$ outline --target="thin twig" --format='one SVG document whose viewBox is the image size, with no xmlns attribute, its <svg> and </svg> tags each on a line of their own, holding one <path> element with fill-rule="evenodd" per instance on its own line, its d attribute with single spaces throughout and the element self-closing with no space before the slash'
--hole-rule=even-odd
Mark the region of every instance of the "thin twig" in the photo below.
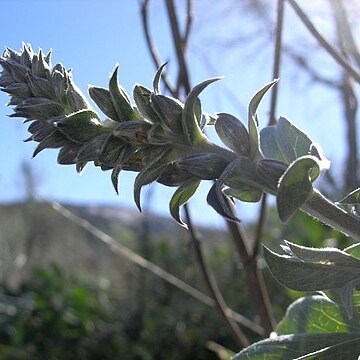
<svg viewBox="0 0 360 360">
<path fill-rule="evenodd" d="M 284 0 L 278 0 L 277 7 L 277 13 L 276 32 L 274 52 L 273 75 L 272 79 L 278 79 L 280 75 L 280 71 L 282 48 L 283 21 L 284 17 Z M 264 194 L 261 202 L 259 216 L 256 228 L 253 252 L 252 256 L 255 258 L 257 256 L 260 245 L 264 227 L 266 219 L 267 205 L 267 194 Z M 276 122 L 276 109 L 278 93 L 279 86 L 278 84 L 272 88 L 271 95 L 271 101 L 270 112 L 269 116 L 268 125 L 274 125 Z"/>
<path fill-rule="evenodd" d="M 271 303 L 263 276 L 262 272 L 258 269 L 256 260 L 252 255 L 249 241 L 245 230 L 241 223 L 237 223 L 230 221 L 226 221 L 227 226 L 239 255 L 240 259 L 243 264 L 246 271 L 248 287 L 258 307 L 262 326 L 264 327 L 266 334 L 268 334 L 275 329 L 276 323 L 273 312 Z M 228 202 L 230 208 L 232 203 Z M 236 211 L 232 210 L 233 214 Z"/>
<path fill-rule="evenodd" d="M 179 73 L 177 87 L 177 91 L 176 95 L 179 96 L 180 88 L 183 87 L 186 94 L 190 92 L 191 89 L 190 84 L 189 75 L 186 64 L 184 53 L 183 43 L 179 28 L 178 20 L 173 0 L 165 0 L 167 9 L 167 12 L 171 29 L 176 53 L 178 61 L 179 69 Z"/>
<path fill-rule="evenodd" d="M 355 41 L 353 31 L 351 31 L 351 26 L 349 22 L 347 14 L 346 9 L 342 1 L 334 0 L 330 0 L 330 3 L 334 10 L 334 13 L 338 15 L 336 17 L 340 22 L 340 28 L 343 33 L 343 39 L 342 46 L 352 57 L 357 66 L 360 68 L 360 53 L 357 45 Z"/>
<path fill-rule="evenodd" d="M 142 26 L 147 45 L 153 61 L 155 68 L 157 69 L 164 63 L 161 59 L 160 55 L 150 33 L 150 28 L 149 24 L 148 15 L 149 0 L 143 0 L 141 4 L 141 8 Z M 175 88 L 168 77 L 166 73 L 166 68 L 161 75 L 165 85 L 169 92 L 175 92 Z"/>
<path fill-rule="evenodd" d="M 303 23 L 324 49 L 332 56 L 334 60 L 340 64 L 347 72 L 350 76 L 354 78 L 360 84 L 360 74 L 352 65 L 347 59 L 343 57 L 341 53 L 332 45 L 325 39 L 315 27 L 309 18 L 306 14 L 297 3 L 295 0 L 287 0 Z"/>
<path fill-rule="evenodd" d="M 191 0 L 187 0 L 186 21 L 185 31 L 184 35 L 182 39 L 182 43 L 184 51 L 185 53 L 187 45 L 189 41 L 189 37 L 191 32 L 193 20 L 193 1 Z"/>
<path fill-rule="evenodd" d="M 131 262 L 152 273 L 173 286 L 201 302 L 202 303 L 212 307 L 216 306 L 214 300 L 205 294 L 184 282 L 184 281 L 171 274 L 148 260 L 147 260 L 124 245 L 120 243 L 104 232 L 96 227 L 87 220 L 75 214 L 58 202 L 49 202 L 49 205 L 60 214 L 93 235 L 101 242 L 109 247 L 110 251 L 116 254 L 124 257 Z M 238 313 L 230 309 L 227 309 L 227 315 L 242 325 L 260 335 L 264 334 L 262 327 Z"/>
<path fill-rule="evenodd" d="M 192 1 L 189 0 L 187 4 L 187 23 L 184 38 L 180 35 L 177 17 L 174 5 L 172 1 L 166 1 L 169 20 L 172 32 L 173 41 L 177 56 L 179 67 L 179 72 L 177 86 L 176 88 L 166 85 L 169 92 L 175 97 L 179 97 L 181 87 L 183 87 L 186 94 L 190 92 L 190 83 L 185 58 L 185 51 L 190 34 L 192 19 Z M 231 316 L 231 312 L 228 308 L 221 294 L 215 278 L 207 266 L 204 260 L 201 244 L 197 239 L 188 209 L 186 206 L 187 221 L 191 230 L 192 238 L 202 273 L 212 295 L 215 303 L 233 335 L 239 346 L 243 347 L 249 345 L 249 341 Z M 142 18 L 144 30 L 148 47 L 156 65 L 158 67 L 156 52 L 152 51 L 156 48 L 149 34 L 147 14 L 148 14 L 148 0 L 144 0 L 142 4 Z"/>
<path fill-rule="evenodd" d="M 228 314 L 228 308 L 222 295 L 217 282 L 213 273 L 207 265 L 205 259 L 203 249 L 201 244 L 200 237 L 193 225 L 189 210 L 189 208 L 186 203 L 184 207 L 185 212 L 186 220 L 190 234 L 201 269 L 204 279 L 210 292 L 221 315 L 222 315 L 232 334 L 234 339 L 236 340 L 239 346 L 244 347 L 249 346 L 250 343 L 246 336 L 240 328 L 235 322 Z"/>
<path fill-rule="evenodd" d="M 205 260 L 201 243 L 198 235 L 193 225 L 189 209 L 187 204 L 184 205 L 185 212 L 191 238 L 200 267 L 202 273 L 205 281 L 218 309 L 238 345 L 242 347 L 249 346 L 250 342 L 237 324 L 229 317 L 226 303 L 221 293 L 215 277 L 206 263 Z M 173 1 L 171 0 L 166 0 L 167 11 L 171 29 L 173 41 L 175 47 L 179 68 L 177 87 L 176 93 L 171 94 L 175 97 L 179 97 L 181 87 L 187 95 L 191 90 L 189 76 L 185 57 L 185 51 L 186 45 L 180 34 L 178 19 Z M 190 31 L 190 27 L 188 27 L 188 31 Z M 187 38 L 190 36 L 187 33 Z"/>
</svg>

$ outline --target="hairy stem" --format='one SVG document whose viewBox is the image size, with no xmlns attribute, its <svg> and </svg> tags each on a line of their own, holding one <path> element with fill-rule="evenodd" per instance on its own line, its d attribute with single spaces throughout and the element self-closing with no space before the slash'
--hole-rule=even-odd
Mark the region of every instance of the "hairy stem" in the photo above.
<svg viewBox="0 0 360 360">
<path fill-rule="evenodd" d="M 342 232 L 360 243 L 360 218 L 347 212 L 343 209 L 339 207 L 321 194 L 318 190 L 314 189 L 313 193 L 311 197 L 305 204 L 302 208 L 302 210 L 326 224 L 337 230 Z"/>
<path fill-rule="evenodd" d="M 235 321 L 229 316 L 228 312 L 228 308 L 222 295 L 215 277 L 213 273 L 207 265 L 204 254 L 199 235 L 193 226 L 188 206 L 187 207 L 187 203 L 184 208 L 185 210 L 186 218 L 193 245 L 195 249 L 196 254 L 201 270 L 203 276 L 206 284 L 217 307 L 220 313 L 228 327 L 234 339 L 240 347 L 245 347 L 251 344 L 250 343 L 246 336 Z"/>
</svg>

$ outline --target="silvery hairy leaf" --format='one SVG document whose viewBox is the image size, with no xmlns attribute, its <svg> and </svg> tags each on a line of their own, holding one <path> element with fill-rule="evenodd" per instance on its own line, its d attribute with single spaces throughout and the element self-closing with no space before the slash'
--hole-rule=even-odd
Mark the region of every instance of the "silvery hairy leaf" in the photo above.
<svg viewBox="0 0 360 360">
<path fill-rule="evenodd" d="M 50 70 L 49 65 L 45 60 L 44 56 L 43 55 L 43 51 L 40 49 L 38 54 L 34 54 L 32 58 L 31 65 L 31 71 L 37 76 L 45 79 L 50 77 Z"/>
<path fill-rule="evenodd" d="M 48 135 L 41 140 L 39 144 L 36 148 L 33 153 L 33 157 L 35 157 L 38 153 L 47 148 L 53 149 L 62 147 L 68 144 L 68 140 L 65 135 L 64 135 L 57 130 L 58 129 L 53 129 L 53 131 Z"/>
<path fill-rule="evenodd" d="M 175 163 L 171 163 L 166 166 L 166 167 L 160 176 L 157 180 L 157 182 L 170 187 L 179 186 L 184 183 L 188 181 L 195 181 L 198 179 L 195 177 L 190 176 L 188 172 L 186 172 L 180 169 L 178 165 Z"/>
<path fill-rule="evenodd" d="M 320 169 L 319 160 L 313 156 L 303 156 L 298 158 L 292 163 L 289 166 L 279 181 L 278 191 L 276 201 L 280 219 L 286 221 L 309 199 L 313 192 L 312 182 L 320 175 Z"/>
<path fill-rule="evenodd" d="M 140 171 L 135 180 L 134 185 L 134 200 L 139 210 L 141 211 L 140 197 L 141 195 L 141 188 L 145 185 L 149 184 L 154 181 L 158 179 L 164 170 L 167 165 L 169 164 L 170 160 L 169 156 L 170 150 L 165 148 L 165 149 L 160 150 L 160 152 L 149 161 L 147 163 L 145 167 Z"/>
<path fill-rule="evenodd" d="M 250 145 L 249 136 L 248 132 L 245 127 L 240 120 L 233 116 L 229 114 L 225 113 L 219 113 L 216 120 L 215 125 L 215 129 L 222 142 L 229 148 L 235 152 L 243 156 L 250 156 Z"/>
<path fill-rule="evenodd" d="M 260 201 L 263 194 L 262 190 L 257 190 L 252 187 L 248 186 L 245 183 L 241 189 L 227 188 L 223 190 L 223 192 L 226 196 L 237 199 L 244 202 L 256 202 Z"/>
<path fill-rule="evenodd" d="M 119 121 L 118 115 L 115 107 L 112 101 L 109 90 L 101 87 L 91 86 L 88 91 L 90 96 L 103 113 L 111 119 L 117 121 Z"/>
<path fill-rule="evenodd" d="M 260 180 L 265 185 L 269 188 L 269 192 L 275 192 L 277 191 L 280 178 L 282 177 L 287 168 L 286 164 L 280 161 L 273 159 L 261 159 L 256 166 L 256 170 Z"/>
<path fill-rule="evenodd" d="M 103 144 L 103 146 L 99 156 L 99 161 L 103 164 L 111 168 L 113 168 L 117 163 L 123 152 L 123 148 L 126 147 L 130 153 L 130 151 L 131 147 L 122 140 L 114 137 L 113 137 L 111 133 L 105 140 Z"/>
<path fill-rule="evenodd" d="M 205 137 L 200 128 L 197 117 L 195 111 L 198 105 L 198 101 L 197 99 L 199 95 L 207 86 L 221 78 L 213 78 L 205 81 L 201 83 L 194 87 L 188 95 L 185 102 L 184 106 L 184 110 L 182 116 L 182 127 L 186 137 L 187 141 L 191 144 L 195 144 L 202 141 Z"/>
<path fill-rule="evenodd" d="M 318 158 L 321 170 L 325 170 L 329 168 L 329 162 L 323 155 L 319 145 L 315 144 L 309 137 L 284 117 L 280 117 L 278 123 L 274 126 L 269 126 L 262 129 L 260 134 L 261 138 L 261 148 L 263 153 L 266 158 L 275 159 L 283 162 L 289 164 L 296 160 L 297 158 L 308 155 L 312 155 Z"/>
<path fill-rule="evenodd" d="M 10 115 L 10 117 L 21 117 L 29 119 L 46 120 L 52 117 L 61 115 L 65 112 L 63 106 L 58 103 L 48 99 L 42 98 L 29 98 L 24 100 L 21 105 L 16 106 L 14 114 Z"/>
<path fill-rule="evenodd" d="M 175 139 L 176 134 L 175 134 L 169 129 L 160 124 L 154 124 L 149 130 L 147 133 L 147 140 L 149 144 L 156 145 L 167 145 L 174 144 L 176 140 Z M 181 141 L 182 137 L 181 134 L 178 134 L 176 139 Z"/>
<path fill-rule="evenodd" d="M 132 144 L 143 144 L 147 142 L 147 133 L 150 129 L 152 125 L 148 122 L 143 120 L 136 120 L 129 122 L 123 122 L 119 124 L 112 132 L 113 136 L 119 138 L 123 139 Z"/>
<path fill-rule="evenodd" d="M 1 91 L 5 92 L 12 96 L 22 100 L 24 100 L 30 97 L 31 97 L 31 91 L 29 87 L 26 83 L 12 83 L 7 86 L 1 89 Z"/>
<path fill-rule="evenodd" d="M 43 97 L 52 99 L 56 99 L 55 93 L 50 80 L 39 77 L 30 72 L 27 75 L 27 83 L 34 97 Z"/>
<path fill-rule="evenodd" d="M 111 99 L 116 110 L 120 121 L 137 120 L 141 119 L 141 116 L 136 112 L 134 110 L 131 105 L 130 100 L 124 89 L 119 85 L 117 81 L 118 71 L 118 66 L 116 66 L 114 71 L 110 79 L 109 84 L 109 88 Z"/>
<path fill-rule="evenodd" d="M 13 79 L 13 81 L 18 83 L 26 82 L 27 75 L 29 71 L 29 69 L 25 66 L 18 63 L 17 61 L 6 58 L 6 54 L 4 54 L 4 55 L 0 60 L 0 65 L 10 74 Z"/>
<path fill-rule="evenodd" d="M 360 339 L 359 316 L 355 319 L 349 320 L 343 310 L 335 303 L 324 296 L 320 295 L 314 295 L 301 298 L 295 301 L 288 309 L 285 315 L 270 338 L 256 343 L 245 349 L 235 356 L 233 360 L 287 359 L 292 359 L 296 360 L 305 359 L 324 359 L 328 360 L 351 359 L 356 360 L 360 351 Z"/>
<path fill-rule="evenodd" d="M 118 160 L 117 158 L 117 163 L 114 167 L 111 174 L 111 181 L 114 188 L 117 194 L 119 194 L 119 175 L 122 169 L 124 163 L 127 157 L 129 156 L 128 151 L 128 147 L 124 146 L 119 153 Z"/>
<path fill-rule="evenodd" d="M 103 150 L 106 142 L 107 142 L 109 136 L 108 134 L 105 134 L 94 137 L 85 143 L 83 145 L 80 149 L 77 156 L 77 161 L 80 162 L 87 162 L 96 160 L 99 157 Z"/>
<path fill-rule="evenodd" d="M 64 146 L 60 149 L 57 159 L 57 162 L 62 165 L 69 165 L 76 164 L 77 160 L 77 155 L 81 147 L 81 144 L 72 143 Z"/>
<path fill-rule="evenodd" d="M 19 59 L 20 64 L 21 64 L 29 68 L 31 67 L 31 63 L 34 53 L 30 45 L 23 44 L 22 48 L 22 52 Z M 49 60 L 51 55 L 48 52 Z M 50 65 L 49 61 L 47 61 L 48 65 Z M 44 58 L 47 59 L 47 58 L 48 57 Z"/>
<path fill-rule="evenodd" d="M 193 180 L 193 179 L 183 183 L 175 192 L 172 197 L 170 201 L 169 206 L 170 212 L 174 219 L 181 225 L 187 228 L 187 226 L 180 217 L 179 211 L 181 206 L 188 202 L 190 198 L 194 195 L 200 183 L 200 180 Z"/>
<path fill-rule="evenodd" d="M 347 252 L 334 248 L 315 249 L 297 245 L 287 241 L 283 247 L 287 255 L 280 255 L 264 247 L 264 257 L 272 273 L 277 280 L 284 285 L 292 289 L 302 291 L 308 291 L 335 290 L 342 295 L 342 302 L 347 314 L 352 315 L 352 294 L 355 286 L 360 284 L 360 260 Z"/>
<path fill-rule="evenodd" d="M 69 82 L 68 87 L 66 93 L 66 99 L 70 106 L 70 108 L 72 112 L 76 112 L 84 109 L 88 109 L 91 107 L 90 106 L 86 98 L 74 82 L 70 73 L 69 75 Z"/>
<path fill-rule="evenodd" d="M 112 130 L 102 126 L 98 118 L 97 114 L 90 110 L 82 110 L 64 117 L 63 119 L 58 121 L 55 123 L 56 127 L 72 141 L 80 143 L 84 143 L 91 140 L 95 136 L 96 136 L 111 132 Z"/>
<path fill-rule="evenodd" d="M 162 95 L 156 95 L 153 93 L 150 98 L 152 108 L 160 120 L 161 125 L 166 129 L 170 130 L 176 134 L 182 134 L 182 127 L 181 120 L 182 122 L 183 105 L 180 101 L 174 98 Z"/>
<path fill-rule="evenodd" d="M 257 181 L 255 177 L 257 176 L 253 162 L 249 158 L 243 157 L 238 157 L 230 163 L 222 173 L 215 185 L 216 193 L 223 210 L 229 218 L 233 217 L 231 208 L 229 206 L 229 202 L 226 197 L 230 192 L 237 198 L 241 200 L 256 201 L 260 200 L 263 192 L 255 186 Z M 230 189 L 226 192 L 223 191 L 224 186 L 228 186 Z"/>
<path fill-rule="evenodd" d="M 161 94 L 160 93 L 159 85 L 161 77 L 162 74 L 167 64 L 167 62 L 163 64 L 158 68 L 158 69 L 155 74 L 153 81 L 153 85 L 154 93 L 157 95 Z"/>
<path fill-rule="evenodd" d="M 225 195 L 221 193 L 219 194 L 216 189 L 216 184 L 213 184 L 208 193 L 207 198 L 207 203 L 220 215 L 226 219 L 232 221 L 239 222 L 240 220 L 231 213 L 229 211 L 225 211 L 224 208 L 224 204 L 227 200 L 225 197 Z M 227 208 L 228 210 L 228 205 Z"/>
<path fill-rule="evenodd" d="M 151 97 L 152 91 L 147 88 L 141 85 L 137 85 L 134 87 L 133 94 L 134 100 L 138 109 L 144 118 L 152 122 L 153 123 L 157 123 L 161 122 L 161 121 L 158 115 L 154 110 L 151 104 Z"/>
<path fill-rule="evenodd" d="M 249 104 L 248 111 L 248 126 L 250 145 L 250 157 L 253 159 L 257 159 L 260 153 L 259 148 L 259 143 L 260 143 L 258 126 L 257 109 L 263 97 L 270 88 L 276 84 L 278 80 L 276 79 L 271 82 L 259 90 L 252 98 Z"/>
<path fill-rule="evenodd" d="M 192 155 L 182 158 L 177 164 L 181 170 L 185 171 L 194 176 L 200 179 L 207 180 L 213 180 L 218 178 L 223 172 L 228 165 L 228 161 L 219 155 L 215 153 L 202 153 L 200 154 Z"/>
</svg>

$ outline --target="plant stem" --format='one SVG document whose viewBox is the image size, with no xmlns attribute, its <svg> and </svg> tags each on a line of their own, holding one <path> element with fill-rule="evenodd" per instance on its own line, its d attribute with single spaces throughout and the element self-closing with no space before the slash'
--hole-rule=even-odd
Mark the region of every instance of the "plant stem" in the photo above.
<svg viewBox="0 0 360 360">
<path fill-rule="evenodd" d="M 185 210 L 186 220 L 190 234 L 201 270 L 202 274 L 213 299 L 219 311 L 232 334 L 235 340 L 240 347 L 245 347 L 250 345 L 250 343 L 246 336 L 237 324 L 229 315 L 229 310 L 221 293 L 214 275 L 206 263 L 204 254 L 200 239 L 198 234 L 193 226 L 188 206 L 185 204 L 184 208 Z"/>
<path fill-rule="evenodd" d="M 309 200 L 302 206 L 302 210 L 326 224 L 337 230 L 342 232 L 360 243 L 360 218 L 350 213 L 339 207 L 334 203 L 321 194 L 318 190 L 314 189 L 313 193 Z"/>
<path fill-rule="evenodd" d="M 280 77 L 280 70 L 282 47 L 282 40 L 284 12 L 284 0 L 278 0 L 277 9 L 276 37 L 275 41 L 274 54 L 273 74 L 272 78 L 276 79 Z M 260 246 L 262 234 L 264 229 L 264 225 L 266 220 L 267 208 L 267 194 L 265 193 L 262 198 L 260 208 L 255 234 L 255 238 L 252 257 L 254 258 L 257 256 Z M 279 86 L 279 83 L 271 89 L 271 100 L 270 113 L 268 123 L 269 126 L 276 124 L 276 109 Z"/>
<path fill-rule="evenodd" d="M 259 315 L 261 320 L 261 324 L 264 328 L 266 335 L 270 334 L 275 329 L 276 323 L 273 313 L 271 302 L 267 291 L 262 272 L 258 269 L 256 260 L 253 256 L 249 244 L 245 230 L 241 224 L 229 221 L 226 222 L 229 232 L 231 233 L 233 242 L 238 252 L 240 259 L 246 270 L 248 288 L 256 303 L 259 310 Z M 230 201 L 227 205 L 231 206 Z"/>
<path fill-rule="evenodd" d="M 343 67 L 351 77 L 352 77 L 360 84 L 360 74 L 352 65 L 347 59 L 343 57 L 341 53 L 335 49 L 335 47 L 328 42 L 320 33 L 315 27 L 308 17 L 295 0 L 287 0 L 303 23 L 316 39 L 320 44 L 333 58 L 333 59 Z"/>
</svg>

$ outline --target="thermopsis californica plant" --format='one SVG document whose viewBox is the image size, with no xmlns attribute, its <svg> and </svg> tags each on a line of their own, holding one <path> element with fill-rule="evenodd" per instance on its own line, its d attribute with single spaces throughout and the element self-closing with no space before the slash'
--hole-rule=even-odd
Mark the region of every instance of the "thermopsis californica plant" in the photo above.
<svg viewBox="0 0 360 360">
<path fill-rule="evenodd" d="M 0 60 L 2 71 L 0 79 L 0 89 L 11 96 L 10 105 L 15 107 L 10 117 L 23 117 L 29 124 L 30 140 L 39 143 L 34 152 L 34 156 L 46 148 L 59 148 L 58 164 L 75 164 L 77 171 L 81 172 L 89 161 L 104 170 L 111 170 L 112 182 L 117 192 L 120 170 L 134 171 L 138 173 L 134 185 L 134 200 L 140 210 L 141 187 L 154 181 L 177 188 L 170 202 L 170 212 L 177 222 L 186 227 L 179 215 L 179 208 L 190 199 L 202 180 L 214 180 L 207 198 L 208 203 L 221 215 L 233 221 L 237 221 L 228 207 L 227 198 L 257 203 L 265 192 L 275 196 L 280 219 L 286 221 L 300 209 L 360 242 L 360 220 L 346 206 L 359 204 L 360 190 L 356 190 L 337 204 L 327 199 L 313 187 L 313 183 L 329 166 L 329 162 L 323 155 L 320 147 L 285 118 L 281 117 L 275 125 L 259 130 L 257 108 L 266 92 L 276 84 L 276 79 L 255 93 L 249 104 L 247 126 L 234 116 L 226 113 L 219 113 L 211 116 L 204 112 L 198 97 L 201 92 L 218 78 L 209 79 L 194 87 L 184 102 L 161 94 L 158 86 L 164 65 L 155 74 L 152 90 L 137 84 L 133 91 L 133 102 L 117 81 L 118 67 L 112 72 L 108 89 L 94 86 L 89 87 L 89 96 L 107 117 L 102 121 L 73 81 L 71 72 L 58 63 L 52 67 L 50 53 L 45 54 L 40 50 L 36 55 L 29 45 L 24 45 L 20 53 L 7 48 Z M 307 354 L 319 351 L 328 359 L 340 359 L 327 354 L 342 354 L 351 345 L 352 354 L 360 352 L 359 300 L 353 302 L 353 292 L 360 280 L 360 249 L 357 245 L 343 251 L 331 248 L 321 249 L 310 249 L 287 242 L 284 246 L 285 255 L 279 255 L 265 248 L 264 255 L 274 276 L 285 285 L 294 289 L 311 291 L 328 290 L 334 295 L 331 300 L 324 296 L 307 297 L 292 306 L 277 330 L 277 336 L 254 345 L 238 354 L 235 359 L 261 359 L 265 356 L 308 359 Z M 323 314 L 327 311 L 342 324 L 345 330 L 324 329 L 315 335 L 309 330 L 299 334 L 309 324 L 298 314 L 306 308 L 315 312 L 320 307 Z M 203 131 L 206 125 L 213 125 L 225 147 L 221 147 L 211 142 Z M 308 321 L 315 323 L 321 319 L 309 316 Z"/>
</svg>

